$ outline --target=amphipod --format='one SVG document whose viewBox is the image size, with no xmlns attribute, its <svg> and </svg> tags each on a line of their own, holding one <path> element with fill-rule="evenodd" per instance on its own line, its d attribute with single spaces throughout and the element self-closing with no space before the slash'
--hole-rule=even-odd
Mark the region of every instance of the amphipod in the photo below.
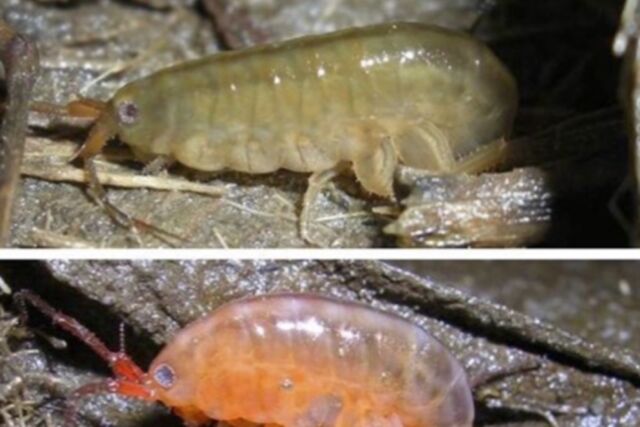
<svg viewBox="0 0 640 427">
<path fill-rule="evenodd" d="M 85 385 L 75 395 L 79 397 L 98 392 L 110 392 L 163 403 L 171 408 L 191 426 L 202 425 L 215 419 L 235 427 L 260 425 L 290 427 L 471 427 L 474 415 L 472 396 L 465 372 L 453 356 L 433 337 L 424 330 L 400 317 L 358 304 L 310 294 L 278 294 L 239 300 L 227 304 L 182 329 L 155 359 L 146 374 L 122 352 L 111 352 L 92 334 L 76 321 L 56 311 L 33 293 L 22 293 L 19 297 L 28 301 L 53 318 L 55 322 L 87 343 L 111 365 L 116 377 L 104 383 Z"/>
<path fill-rule="evenodd" d="M 79 155 L 89 160 L 100 151 L 108 139 L 116 136 L 130 147 L 140 160 L 162 157 L 201 171 L 218 171 L 226 169 L 255 174 L 272 172 L 280 168 L 317 174 L 335 170 L 338 165 L 351 165 L 356 177 L 367 191 L 383 197 L 392 197 L 393 172 L 399 163 L 439 174 L 481 171 L 500 163 L 505 139 L 510 132 L 517 105 L 517 87 L 509 71 L 485 45 L 465 34 L 428 25 L 408 23 L 387 23 L 223 53 L 174 66 L 128 84 L 119 90 L 111 100 L 96 110 L 97 121 Z"/>
</svg>

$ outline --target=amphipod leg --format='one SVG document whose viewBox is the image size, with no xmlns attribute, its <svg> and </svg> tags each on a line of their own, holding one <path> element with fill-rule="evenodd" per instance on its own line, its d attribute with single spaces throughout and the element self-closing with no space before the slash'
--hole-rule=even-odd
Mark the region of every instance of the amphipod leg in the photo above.
<svg viewBox="0 0 640 427">
<path fill-rule="evenodd" d="M 471 173 L 477 173 L 495 170 L 506 167 L 507 144 L 505 140 L 502 138 L 491 142 L 480 148 L 471 155 L 466 158 L 459 161 L 454 169 L 454 172 Z"/>
<path fill-rule="evenodd" d="M 390 198 L 393 197 L 393 177 L 398 161 L 396 150 L 391 141 L 386 135 L 379 134 L 375 136 L 369 135 L 374 138 L 366 143 L 371 149 L 361 151 L 363 152 L 353 159 L 353 167 L 356 177 L 366 190 L 377 195 Z"/>
<path fill-rule="evenodd" d="M 498 140 L 482 146 L 478 146 L 469 153 L 461 153 L 452 143 L 446 131 L 437 125 L 426 119 L 414 122 L 395 134 L 393 141 L 401 162 L 406 165 L 418 169 L 422 169 L 431 173 L 475 173 L 493 169 L 502 161 L 505 154 L 505 140 Z"/>
<path fill-rule="evenodd" d="M 313 245 L 317 245 L 310 236 L 309 228 L 310 220 L 310 209 L 319 194 L 327 184 L 341 172 L 342 168 L 338 167 L 335 167 L 330 169 L 318 172 L 314 172 L 310 177 L 308 181 L 308 186 L 303 198 L 302 206 L 300 216 L 299 225 L 301 237 L 307 242 Z"/>
<path fill-rule="evenodd" d="M 89 183 L 89 192 L 92 197 L 109 215 L 113 219 L 121 225 L 131 230 L 137 234 L 138 230 L 148 231 L 152 232 L 155 236 L 172 246 L 177 242 L 184 242 L 183 238 L 140 219 L 134 217 L 121 210 L 110 201 L 98 177 L 94 157 L 84 159 L 84 168 L 87 179 Z"/>
<path fill-rule="evenodd" d="M 344 159 L 350 159 L 353 163 L 353 169 L 358 180 L 365 190 L 380 196 L 393 198 L 393 179 L 398 160 L 396 150 L 387 133 L 380 127 L 366 121 L 355 125 L 349 130 L 344 132 L 344 137 L 349 141 L 348 148 L 342 154 Z M 300 227 L 301 235 L 306 242 L 314 243 L 309 236 L 309 209 L 318 194 L 327 183 L 343 171 L 345 162 L 331 169 L 314 173 L 309 180 L 309 186 L 305 194 L 300 219 Z"/>
<path fill-rule="evenodd" d="M 335 427 L 339 415 L 343 407 L 343 402 L 341 398 L 333 395 L 327 395 L 316 398 L 312 401 L 305 413 L 304 413 L 297 419 L 292 427 Z"/>
<path fill-rule="evenodd" d="M 144 400 L 153 401 L 148 392 L 143 385 L 137 383 L 115 379 L 86 384 L 73 391 L 66 401 L 64 412 L 65 423 L 66 427 L 72 427 L 77 425 L 76 421 L 80 400 L 96 395 L 103 394 L 115 394 L 138 398 Z"/>
<path fill-rule="evenodd" d="M 394 137 L 393 141 L 401 162 L 406 165 L 411 167 L 431 172 L 449 172 L 455 167 L 456 163 L 451 151 L 449 139 L 444 131 L 439 127 L 427 119 L 414 122 L 397 132 Z"/>
<path fill-rule="evenodd" d="M 161 155 L 156 157 L 145 165 L 142 171 L 143 175 L 157 175 L 165 171 L 171 167 L 175 162 L 173 158 L 166 156 Z"/>
</svg>

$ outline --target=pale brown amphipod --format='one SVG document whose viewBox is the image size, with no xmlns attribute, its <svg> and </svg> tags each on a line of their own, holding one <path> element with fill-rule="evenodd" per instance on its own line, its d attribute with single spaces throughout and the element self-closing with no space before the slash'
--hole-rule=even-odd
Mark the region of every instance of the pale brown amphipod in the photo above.
<svg viewBox="0 0 640 427">
<path fill-rule="evenodd" d="M 394 171 L 399 163 L 437 173 L 473 173 L 492 167 L 500 161 L 505 138 L 509 133 L 516 112 L 517 92 L 515 81 L 504 66 L 485 45 L 465 34 L 422 24 L 392 23 L 346 30 L 220 54 L 171 67 L 124 86 L 103 109 L 81 155 L 87 159 L 99 152 L 109 138 L 116 136 L 130 147 L 143 160 L 163 156 L 202 171 L 232 170 L 249 173 L 268 173 L 280 168 L 316 174 L 314 178 L 330 176 L 339 164 L 350 164 L 365 190 L 380 196 L 391 197 Z"/>
</svg>

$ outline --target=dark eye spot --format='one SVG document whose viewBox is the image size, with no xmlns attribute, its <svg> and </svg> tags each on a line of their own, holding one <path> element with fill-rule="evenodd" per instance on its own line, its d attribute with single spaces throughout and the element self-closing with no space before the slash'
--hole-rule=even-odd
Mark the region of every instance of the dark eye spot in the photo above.
<svg viewBox="0 0 640 427">
<path fill-rule="evenodd" d="M 175 371 L 170 366 L 166 364 L 162 364 L 156 368 L 153 374 L 154 380 L 162 387 L 166 389 L 170 388 L 174 385 L 175 379 Z"/>
<path fill-rule="evenodd" d="M 118 118 L 120 123 L 128 125 L 135 123 L 137 121 L 139 113 L 138 107 L 132 101 L 126 101 L 119 104 L 117 108 L 117 112 Z"/>
</svg>

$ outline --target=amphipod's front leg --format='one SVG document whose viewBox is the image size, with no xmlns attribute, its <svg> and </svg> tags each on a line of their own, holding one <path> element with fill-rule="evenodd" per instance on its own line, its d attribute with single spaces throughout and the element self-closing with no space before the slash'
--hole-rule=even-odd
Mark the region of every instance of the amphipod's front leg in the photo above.
<svg viewBox="0 0 640 427">
<path fill-rule="evenodd" d="M 130 228 L 135 228 L 135 222 L 130 216 L 119 209 L 108 200 L 106 193 L 98 177 L 95 161 L 96 155 L 100 153 L 109 140 L 115 136 L 116 132 L 116 124 L 109 114 L 103 111 L 92 128 L 86 141 L 74 155 L 71 159 L 71 162 L 77 158 L 82 158 L 86 178 L 89 185 L 89 192 L 92 197 L 102 208 L 106 210 L 111 217 L 119 223 Z M 78 111 L 86 107 L 89 111 L 92 106 L 79 103 L 73 108 Z"/>
<path fill-rule="evenodd" d="M 120 379 L 112 379 L 108 380 L 86 384 L 73 391 L 67 398 L 64 413 L 64 418 L 66 427 L 74 427 L 77 425 L 76 420 L 80 407 L 81 400 L 97 395 L 106 394 L 114 394 L 149 401 L 155 401 L 144 385 L 133 382 Z"/>
</svg>

